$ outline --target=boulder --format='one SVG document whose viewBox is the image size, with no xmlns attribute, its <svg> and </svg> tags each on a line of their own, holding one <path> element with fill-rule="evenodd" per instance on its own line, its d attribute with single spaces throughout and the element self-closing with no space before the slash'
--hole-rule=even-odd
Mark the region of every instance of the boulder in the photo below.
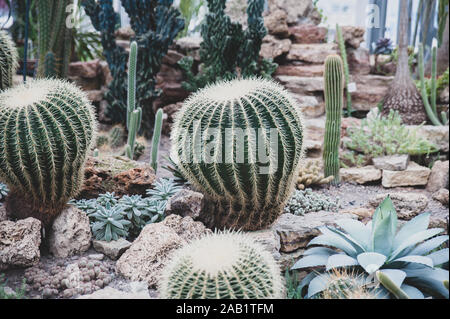
<svg viewBox="0 0 450 319">
<path fill-rule="evenodd" d="M 304 115 L 309 118 L 315 118 L 325 114 L 325 106 L 324 102 L 319 102 L 316 96 L 308 96 L 296 94 L 292 94 L 298 102 L 298 104 L 303 114 Z"/>
<path fill-rule="evenodd" d="M 334 225 L 336 219 L 341 219 L 348 218 L 357 219 L 357 215 L 347 214 L 342 214 L 323 211 L 318 211 L 320 212 L 309 213 L 302 216 L 298 216 L 288 213 L 282 214 L 272 227 L 272 228 L 278 235 L 280 238 L 280 252 L 287 253 L 306 248 L 308 243 L 315 237 L 321 233 L 317 228 L 324 225 Z"/>
<path fill-rule="evenodd" d="M 361 43 L 364 41 L 365 29 L 364 27 L 352 26 L 342 26 L 341 29 L 342 31 L 342 35 L 346 45 L 351 47 L 355 49 L 359 48 Z"/>
<path fill-rule="evenodd" d="M 409 162 L 409 155 L 405 154 L 407 155 L 396 155 L 386 156 L 374 158 L 372 160 L 375 167 L 379 169 L 395 171 L 402 171 L 407 169 Z"/>
<path fill-rule="evenodd" d="M 274 230 L 270 229 L 265 229 L 267 230 L 262 230 L 258 231 L 248 232 L 248 235 L 255 241 L 261 244 L 272 254 L 275 259 L 275 260 L 279 260 L 281 256 L 280 255 L 280 238 L 279 236 Z"/>
<path fill-rule="evenodd" d="M 422 138 L 435 145 L 440 151 L 445 152 L 449 152 L 449 126 L 447 125 L 443 126 L 425 125 L 420 127 L 416 126 L 406 126 L 412 130 L 417 130 L 416 134 L 417 138 Z"/>
<path fill-rule="evenodd" d="M 378 207 L 381 202 L 389 195 L 400 219 L 408 220 L 423 212 L 427 208 L 429 201 L 426 195 L 421 193 L 405 192 L 392 192 L 390 193 L 380 194 L 369 200 L 369 204 L 374 208 Z"/>
<path fill-rule="evenodd" d="M 449 160 L 445 161 L 436 161 L 433 166 L 428 181 L 426 188 L 429 192 L 435 192 L 441 189 L 449 187 Z"/>
<path fill-rule="evenodd" d="M 291 47 L 291 40 L 287 39 L 278 39 L 272 35 L 268 35 L 263 38 L 263 42 L 261 46 L 260 54 L 263 58 L 270 59 L 274 59 L 284 54 L 288 53 Z"/>
<path fill-rule="evenodd" d="M 363 184 L 380 180 L 382 176 L 381 170 L 374 167 L 370 165 L 371 166 L 367 166 L 359 168 L 358 167 L 342 168 L 340 170 L 340 176 L 343 181 L 352 183 Z"/>
<path fill-rule="evenodd" d="M 4 221 L 8 219 L 7 216 L 7 212 L 5 206 L 0 204 L 0 222 Z"/>
<path fill-rule="evenodd" d="M 341 214 L 350 214 L 358 216 L 358 219 L 363 220 L 367 218 L 371 218 L 375 210 L 374 208 L 368 207 L 357 207 L 353 208 L 349 208 L 343 209 L 338 212 Z"/>
<path fill-rule="evenodd" d="M 121 290 L 108 286 L 102 289 L 98 290 L 91 294 L 79 296 L 77 299 L 150 299 L 149 291 L 145 282 L 132 282 L 128 284 L 127 283 L 127 287 L 121 289 Z"/>
<path fill-rule="evenodd" d="M 175 233 L 187 242 L 197 239 L 201 237 L 206 234 L 211 233 L 211 230 L 206 228 L 201 222 L 195 222 L 190 216 L 183 217 L 176 215 L 170 215 L 165 218 L 160 224 L 166 226 L 175 231 Z"/>
<path fill-rule="evenodd" d="M 430 217 L 430 221 L 429 228 L 443 228 L 448 235 L 448 223 L 449 215 L 448 210 L 439 210 L 437 211 L 432 211 Z"/>
<path fill-rule="evenodd" d="M 367 75 L 371 72 L 370 60 L 370 56 L 369 52 L 366 48 L 360 47 L 357 49 L 349 49 L 347 53 L 347 57 L 349 68 L 351 74 Z"/>
<path fill-rule="evenodd" d="M 169 199 L 165 211 L 166 216 L 173 214 L 178 215 L 183 217 L 188 216 L 195 220 L 199 217 L 201 209 L 201 203 L 203 198 L 203 194 L 187 189 L 183 189 Z"/>
<path fill-rule="evenodd" d="M 291 48 L 286 58 L 290 61 L 300 61 L 308 63 L 324 64 L 326 57 L 333 54 L 337 54 L 338 48 L 336 44 L 332 43 L 325 43 L 323 44 L 292 44 Z"/>
<path fill-rule="evenodd" d="M 291 76 L 308 77 L 319 77 L 323 76 L 324 70 L 324 64 L 288 64 L 286 65 L 279 65 L 275 73 L 276 76 L 283 75 Z"/>
<path fill-rule="evenodd" d="M 71 76 L 76 76 L 84 78 L 88 78 L 90 79 L 95 78 L 100 75 L 101 75 L 101 72 L 100 61 L 97 59 L 85 62 L 73 62 L 69 64 L 69 68 L 68 75 Z"/>
<path fill-rule="evenodd" d="M 356 84 L 356 91 L 352 93 L 352 106 L 355 110 L 362 111 L 369 111 L 373 108 L 377 107 L 377 104 L 383 99 L 387 92 L 390 84 L 393 79 L 393 76 L 367 75 L 360 75 L 356 74 L 352 75 L 352 79 Z"/>
<path fill-rule="evenodd" d="M 429 168 L 421 166 L 411 160 L 406 170 L 402 171 L 383 170 L 382 183 L 383 187 L 389 188 L 393 187 L 404 186 L 419 186 L 426 185 L 431 171 Z"/>
<path fill-rule="evenodd" d="M 278 9 L 269 13 L 264 19 L 264 24 L 267 29 L 268 33 L 272 35 L 276 35 L 282 37 L 288 37 L 289 35 L 289 31 L 287 21 L 287 15 L 286 11 Z"/>
<path fill-rule="evenodd" d="M 323 77 L 308 77 L 290 76 L 286 76 L 277 76 L 276 79 L 292 93 L 296 93 L 300 95 L 311 95 L 317 92 L 323 92 L 324 88 L 324 84 Z"/>
<path fill-rule="evenodd" d="M 49 250 L 55 257 L 64 258 L 82 253 L 89 249 L 91 242 L 91 230 L 88 216 L 84 212 L 73 206 L 69 206 L 63 210 L 61 214 L 57 217 L 51 227 L 49 235 Z"/>
<path fill-rule="evenodd" d="M 107 256 L 112 260 L 116 260 L 130 247 L 132 243 L 123 238 L 119 238 L 118 240 L 108 242 L 99 240 L 93 240 L 93 247 L 96 251 L 101 253 Z"/>
<path fill-rule="evenodd" d="M 30 217 L 16 222 L 10 221 L 4 221 L 0 222 L 0 272 L 9 268 L 22 267 L 30 267 L 39 263 L 40 255 L 39 247 L 41 243 L 41 222 L 38 220 Z"/>
<path fill-rule="evenodd" d="M 87 98 L 92 102 L 100 102 L 102 99 L 103 101 L 104 94 L 102 90 L 89 90 L 91 91 L 86 91 Z"/>
<path fill-rule="evenodd" d="M 280 9 L 284 10 L 287 14 L 287 23 L 291 25 L 294 24 L 308 23 L 308 24 L 312 23 L 316 24 L 316 25 L 320 23 L 320 16 L 314 6 L 312 0 L 269 0 L 268 3 L 269 11 L 272 12 L 275 10 Z"/>
<path fill-rule="evenodd" d="M 444 104 L 449 104 L 449 86 L 448 86 L 443 90 L 442 91 L 439 96 L 439 101 Z"/>
<path fill-rule="evenodd" d="M 289 32 L 291 36 L 293 43 L 307 44 L 318 43 L 322 43 L 326 42 L 326 39 L 328 32 L 327 28 L 318 26 L 313 24 L 301 24 L 289 27 Z"/>
<path fill-rule="evenodd" d="M 433 199 L 437 200 L 438 201 L 442 204 L 446 206 L 449 206 L 449 190 L 444 188 L 437 191 L 432 195 Z"/>
</svg>

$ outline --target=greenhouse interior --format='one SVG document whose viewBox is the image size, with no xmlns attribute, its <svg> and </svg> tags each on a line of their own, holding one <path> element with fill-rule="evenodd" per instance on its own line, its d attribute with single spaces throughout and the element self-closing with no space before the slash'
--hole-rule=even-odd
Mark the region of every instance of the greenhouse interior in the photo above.
<svg viewBox="0 0 450 319">
<path fill-rule="evenodd" d="M 206 308 L 189 308 L 190 299 L 275 299 L 301 306 L 304 299 L 449 299 L 449 0 L 0 0 L 0 299 L 152 299 L 156 304 L 163 299 L 183 300 L 183 313 L 209 314 Z M 260 307 L 244 308 L 249 314 L 274 310 L 261 300 Z"/>
</svg>

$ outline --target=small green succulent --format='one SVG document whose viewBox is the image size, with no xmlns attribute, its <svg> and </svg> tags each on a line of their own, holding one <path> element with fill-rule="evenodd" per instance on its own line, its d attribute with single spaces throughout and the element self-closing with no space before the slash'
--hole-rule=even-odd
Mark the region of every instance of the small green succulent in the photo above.
<svg viewBox="0 0 450 319">
<path fill-rule="evenodd" d="M 397 214 L 391 200 L 388 196 L 376 210 L 371 221 L 365 224 L 353 219 L 344 219 L 335 221 L 339 228 L 328 226 L 319 228 L 322 234 L 312 240 L 307 246 L 318 245 L 327 247 L 313 247 L 305 251 L 303 257 L 291 269 L 300 269 L 312 267 L 322 267 L 317 271 L 311 273 L 303 279 L 300 285 L 300 290 L 308 286 L 306 297 L 311 298 L 320 293 L 326 288 L 330 271 L 341 268 L 347 268 L 365 276 L 367 280 L 377 284 L 374 289 L 378 298 L 405 297 L 419 299 L 429 296 L 439 298 L 449 298 L 449 291 L 445 287 L 443 282 L 449 278 L 448 266 L 449 256 L 449 248 L 439 249 L 450 238 L 446 235 L 439 235 L 445 229 L 437 228 L 428 229 L 430 218 L 430 213 L 422 213 L 406 223 L 397 232 Z M 338 248 L 339 252 L 328 247 Z"/>
<path fill-rule="evenodd" d="M 97 204 L 102 206 L 106 207 L 107 205 L 114 206 L 117 204 L 118 204 L 118 196 L 115 196 L 115 194 L 113 191 L 112 193 L 108 192 L 107 193 L 99 195 L 99 196 L 96 201 L 97 201 Z"/>
<path fill-rule="evenodd" d="M 8 195 L 9 189 L 6 184 L 0 183 L 0 201 L 4 199 Z"/>
<path fill-rule="evenodd" d="M 96 239 L 106 241 L 117 240 L 120 238 L 128 236 L 128 231 L 131 225 L 130 221 L 125 219 L 124 209 L 121 205 L 111 206 L 108 205 L 105 207 L 98 205 L 97 207 L 97 211 L 91 215 L 95 220 L 92 224 L 92 230 L 94 235 Z"/>
<path fill-rule="evenodd" d="M 284 213 L 291 213 L 295 215 L 303 215 L 307 213 L 321 211 L 321 210 L 336 211 L 339 207 L 339 200 L 330 198 L 328 196 L 315 192 L 308 188 L 309 189 L 303 190 L 296 190 L 288 202 L 284 209 Z"/>
<path fill-rule="evenodd" d="M 147 195 L 152 197 L 152 199 L 160 201 L 165 201 L 167 200 L 178 192 L 181 188 L 181 187 L 176 185 L 173 180 L 174 179 L 167 179 L 161 178 L 160 180 L 156 182 L 154 188 L 152 189 L 148 189 L 146 192 Z"/>
</svg>

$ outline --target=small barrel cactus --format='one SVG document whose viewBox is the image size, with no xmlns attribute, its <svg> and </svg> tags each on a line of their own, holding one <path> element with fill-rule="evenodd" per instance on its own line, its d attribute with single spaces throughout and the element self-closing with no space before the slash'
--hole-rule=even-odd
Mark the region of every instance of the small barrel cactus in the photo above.
<svg viewBox="0 0 450 319">
<path fill-rule="evenodd" d="M 7 183 L 11 191 L 7 201 L 7 209 L 18 217 L 36 217 L 48 225 L 70 199 L 76 195 L 82 185 L 84 177 L 84 166 L 87 154 L 95 143 L 96 123 L 94 109 L 82 91 L 75 86 L 67 82 L 58 80 L 43 79 L 29 82 L 0 93 L 0 164 L 0 178 Z"/>
<path fill-rule="evenodd" d="M 204 205 L 200 218 L 208 227 L 254 230 L 266 227 L 273 223 L 282 211 L 285 203 L 292 193 L 298 175 L 303 149 L 303 126 L 298 106 L 290 94 L 279 85 L 271 80 L 255 79 L 237 79 L 232 81 L 220 82 L 205 88 L 192 95 L 177 114 L 172 133 L 172 157 L 182 174 L 195 187 L 204 193 Z"/>
<path fill-rule="evenodd" d="M 13 86 L 13 75 L 15 74 L 18 67 L 18 55 L 17 50 L 14 43 L 6 31 L 0 30 L 0 92 Z"/>
<path fill-rule="evenodd" d="M 160 285 L 161 297 L 168 299 L 255 299 L 282 298 L 285 293 L 281 272 L 272 255 L 263 247 L 259 243 L 255 243 L 249 236 L 241 233 L 226 232 L 207 235 L 200 239 L 195 240 L 176 251 L 169 264 L 163 269 L 162 278 Z"/>
<path fill-rule="evenodd" d="M 343 63 L 341 58 L 337 55 L 332 55 L 327 57 L 325 62 L 324 83 L 324 87 L 326 115 L 324 146 L 323 156 L 325 176 L 334 176 L 334 184 L 339 183 L 339 170 L 340 166 L 339 157 L 339 151 L 341 131 L 341 123 L 343 99 L 344 78 L 343 77 Z"/>
</svg>

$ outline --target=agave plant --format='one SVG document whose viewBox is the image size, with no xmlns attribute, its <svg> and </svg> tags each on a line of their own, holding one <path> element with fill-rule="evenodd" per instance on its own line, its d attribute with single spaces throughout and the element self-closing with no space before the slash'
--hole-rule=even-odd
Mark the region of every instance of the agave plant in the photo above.
<svg viewBox="0 0 450 319">
<path fill-rule="evenodd" d="M 108 205 L 105 207 L 98 205 L 96 212 L 91 215 L 95 220 L 92 224 L 92 230 L 94 235 L 96 239 L 106 241 L 117 240 L 120 238 L 128 236 L 128 232 L 131 222 L 125 219 L 124 208 L 120 205 L 112 206 Z"/>
<path fill-rule="evenodd" d="M 166 201 L 171 197 L 177 193 L 181 188 L 181 187 L 176 185 L 173 180 L 174 179 L 165 179 L 163 178 L 161 179 L 155 183 L 155 187 L 152 189 L 148 189 L 146 192 L 147 195 L 152 197 L 153 200 L 162 201 Z"/>
<path fill-rule="evenodd" d="M 375 284 L 374 289 L 378 297 L 385 298 L 395 297 L 422 298 L 426 297 L 449 298 L 449 291 L 445 288 L 444 281 L 448 281 L 449 273 L 443 266 L 448 269 L 449 249 L 439 249 L 449 239 L 447 235 L 438 235 L 445 230 L 437 227 L 428 229 L 430 218 L 430 213 L 422 213 L 405 224 L 397 232 L 397 214 L 391 200 L 388 196 L 376 210 L 371 221 L 365 225 L 358 221 L 351 219 L 344 219 L 336 221 L 339 228 L 327 226 L 319 228 L 322 234 L 312 240 L 307 246 L 318 245 L 327 247 L 315 247 L 307 249 L 302 257 L 291 269 L 297 269 L 321 266 L 319 271 L 311 273 L 303 279 L 300 285 L 300 289 L 308 286 L 306 297 L 311 298 L 320 293 L 327 287 L 327 274 L 334 269 L 348 268 L 365 275 L 367 280 Z M 337 248 L 339 252 L 328 247 Z"/>
<path fill-rule="evenodd" d="M 9 189 L 6 184 L 0 183 L 0 201 L 4 199 L 7 195 L 9 191 Z"/>
</svg>

